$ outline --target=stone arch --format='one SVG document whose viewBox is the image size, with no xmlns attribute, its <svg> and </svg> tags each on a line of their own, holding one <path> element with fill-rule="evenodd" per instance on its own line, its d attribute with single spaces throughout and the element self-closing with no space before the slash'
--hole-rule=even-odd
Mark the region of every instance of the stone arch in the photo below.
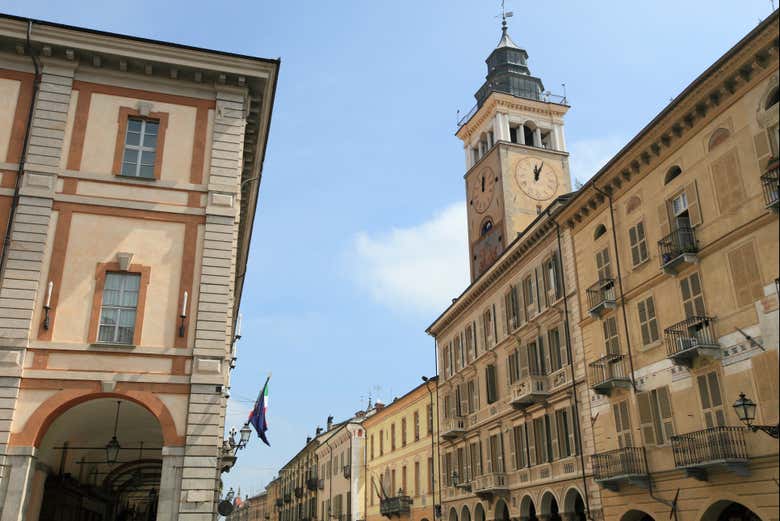
<svg viewBox="0 0 780 521">
<path fill-rule="evenodd" d="M 575 504 L 577 503 L 577 499 L 583 500 L 583 496 L 579 488 L 575 486 L 571 486 L 565 493 L 563 498 L 562 507 L 562 512 L 575 512 Z"/>
<path fill-rule="evenodd" d="M 548 489 L 542 495 L 540 502 L 540 511 L 541 515 L 548 516 L 552 514 L 556 514 L 560 511 L 558 501 L 553 491 Z"/>
<path fill-rule="evenodd" d="M 173 417 L 165 404 L 151 392 L 128 390 L 116 390 L 112 392 L 97 392 L 90 388 L 61 390 L 43 402 L 31 415 L 20 432 L 12 434 L 9 444 L 16 446 L 39 446 L 42 439 L 52 422 L 68 410 L 82 403 L 101 398 L 116 398 L 131 401 L 145 408 L 156 418 L 160 425 L 165 446 L 184 446 L 186 437 L 178 435 Z"/>
<path fill-rule="evenodd" d="M 463 505 L 461 512 L 460 521 L 471 521 L 471 514 L 467 505 Z"/>
<path fill-rule="evenodd" d="M 607 233 L 607 229 L 605 225 L 604 224 L 600 224 L 595 228 L 594 233 L 594 240 L 598 239 Z"/>
<path fill-rule="evenodd" d="M 656 521 L 655 518 L 643 511 L 639 510 L 632 510 L 634 509 L 626 511 L 620 519 L 620 521 Z"/>
<path fill-rule="evenodd" d="M 713 131 L 708 141 L 708 151 L 711 151 L 718 146 L 727 140 L 730 136 L 730 132 L 727 128 L 720 127 Z"/>
<path fill-rule="evenodd" d="M 664 184 L 667 184 L 677 177 L 682 174 L 682 168 L 678 165 L 672 165 L 667 171 L 664 178 Z"/>
<path fill-rule="evenodd" d="M 523 518 L 529 518 L 534 515 L 536 510 L 533 498 L 529 495 L 525 495 L 521 500 L 520 505 L 520 516 Z"/>
<path fill-rule="evenodd" d="M 508 504 L 502 499 L 498 499 L 495 504 L 494 509 L 494 521 L 510 521 L 510 512 Z"/>
<path fill-rule="evenodd" d="M 458 521 L 458 516 L 457 511 L 455 507 L 451 507 L 450 512 L 448 517 L 448 521 Z"/>
<path fill-rule="evenodd" d="M 769 519 L 767 516 L 762 517 L 758 514 L 759 510 L 757 506 L 752 504 L 748 505 L 749 501 L 745 501 L 745 497 L 738 500 L 729 498 L 730 499 L 720 499 L 709 505 L 704 511 L 699 513 L 694 519 L 698 519 L 701 521 L 730 521 L 737 518 L 741 521 L 765 521 Z"/>
<path fill-rule="evenodd" d="M 484 507 L 483 507 L 481 502 L 479 502 L 475 505 L 474 510 L 474 521 L 485 521 L 485 512 Z"/>
</svg>

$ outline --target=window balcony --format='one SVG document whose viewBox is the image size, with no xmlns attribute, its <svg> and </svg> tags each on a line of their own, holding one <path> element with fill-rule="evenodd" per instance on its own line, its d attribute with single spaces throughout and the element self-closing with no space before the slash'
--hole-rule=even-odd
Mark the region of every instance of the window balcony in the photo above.
<svg viewBox="0 0 780 521">
<path fill-rule="evenodd" d="M 531 405 L 545 401 L 549 394 L 549 387 L 546 375 L 538 374 L 532 374 L 516 382 L 512 386 L 511 391 L 510 404 L 516 409 L 522 410 Z"/>
<path fill-rule="evenodd" d="M 394 497 L 388 497 L 380 500 L 380 511 L 381 515 L 388 518 L 405 516 L 410 514 L 412 499 L 410 496 L 398 496 Z"/>
<path fill-rule="evenodd" d="M 630 372 L 627 367 L 627 357 L 622 354 L 607 354 L 607 355 L 589 364 L 590 386 L 596 393 L 609 396 L 613 389 L 618 388 L 631 388 L 632 385 L 630 376 Z"/>
<path fill-rule="evenodd" d="M 775 158 L 769 161 L 766 172 L 761 177 L 762 186 L 765 204 L 768 209 L 777 212 L 780 207 L 780 158 Z"/>
<path fill-rule="evenodd" d="M 649 483 L 649 479 L 643 447 L 627 447 L 592 455 L 591 460 L 594 479 L 600 486 L 612 491 L 618 491 L 621 484 L 629 484 L 647 488 Z"/>
<path fill-rule="evenodd" d="M 660 263 L 663 271 L 668 274 L 675 274 L 687 264 L 697 263 L 698 259 L 697 255 L 698 249 L 694 229 L 690 227 L 680 227 L 668 235 L 658 242 Z"/>
<path fill-rule="evenodd" d="M 714 358 L 719 358 L 721 354 L 721 349 L 714 331 L 714 318 L 705 316 L 692 316 L 664 330 L 664 334 L 667 351 L 667 358 L 671 359 L 675 364 L 690 367 L 696 357 L 703 356 Z"/>
<path fill-rule="evenodd" d="M 586 290 L 588 302 L 589 312 L 590 316 L 594 318 L 599 318 L 603 312 L 609 309 L 614 309 L 616 306 L 615 287 L 615 283 L 614 279 L 609 278 L 607 279 L 600 279 Z"/>
<path fill-rule="evenodd" d="M 743 427 L 734 427 L 720 426 L 671 437 L 671 443 L 676 467 L 684 469 L 689 476 L 706 482 L 708 469 L 718 467 L 730 470 L 743 477 L 749 475 L 748 459 Z"/>
<path fill-rule="evenodd" d="M 311 477 L 306 480 L 306 488 L 310 491 L 316 491 L 318 487 L 318 479 L 315 477 Z"/>
<path fill-rule="evenodd" d="M 295 487 L 294 492 L 296 498 L 299 498 L 303 497 L 303 491 L 304 491 L 303 487 Z"/>
<path fill-rule="evenodd" d="M 442 426 L 441 437 L 446 439 L 451 440 L 464 435 L 466 431 L 466 417 L 457 417 L 455 418 L 451 418 L 445 419 Z"/>
<path fill-rule="evenodd" d="M 487 473 L 475 478 L 472 483 L 472 488 L 474 493 L 481 498 L 489 497 L 495 494 L 508 492 L 507 479 L 506 474 L 497 472 Z"/>
</svg>

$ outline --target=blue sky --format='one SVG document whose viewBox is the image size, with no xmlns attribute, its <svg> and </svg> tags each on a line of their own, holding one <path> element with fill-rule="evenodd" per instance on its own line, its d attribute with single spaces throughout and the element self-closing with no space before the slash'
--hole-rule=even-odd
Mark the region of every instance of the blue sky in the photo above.
<svg viewBox="0 0 780 521">
<path fill-rule="evenodd" d="M 364 406 L 369 393 L 388 402 L 419 383 L 421 375 L 434 373 L 434 343 L 423 330 L 468 283 L 462 148 L 454 134 L 457 110 L 468 111 L 485 76 L 484 60 L 499 40 L 499 1 L 476 0 L 314 1 L 290 2 L 261 0 L 224 2 L 137 0 L 133 2 L 4 0 L 0 11 L 98 29 L 283 60 L 242 306 L 244 325 L 228 421 L 240 426 L 266 374 L 271 370 L 270 449 L 254 439 L 225 481 L 243 492 L 258 492 L 330 414 L 341 420 Z M 560 93 L 564 82 L 571 107 L 565 127 L 574 178 L 585 181 L 693 79 L 771 12 L 770 0 L 730 1 L 716 0 L 632 2 L 526 2 L 507 0 L 507 9 L 516 12 L 509 29 L 514 40 L 528 51 L 530 68 L 552 92 Z"/>
</svg>

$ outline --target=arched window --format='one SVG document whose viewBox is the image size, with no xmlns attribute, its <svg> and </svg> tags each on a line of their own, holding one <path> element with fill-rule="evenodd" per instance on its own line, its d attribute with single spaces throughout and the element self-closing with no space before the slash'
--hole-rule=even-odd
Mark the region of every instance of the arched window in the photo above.
<svg viewBox="0 0 780 521">
<path fill-rule="evenodd" d="M 493 225 L 492 220 L 489 218 L 483 222 L 480 232 L 480 235 L 483 236 L 485 235 L 492 229 Z"/>
<path fill-rule="evenodd" d="M 607 230 L 604 224 L 601 224 L 596 227 L 594 234 L 594 240 L 599 238 L 605 234 Z"/>
<path fill-rule="evenodd" d="M 713 132 L 709 140 L 708 146 L 708 150 L 711 151 L 729 138 L 730 134 L 729 130 L 723 128 L 719 128 Z"/>
<path fill-rule="evenodd" d="M 772 107 L 780 102 L 780 90 L 776 86 L 770 93 L 767 97 L 764 108 L 764 110 L 768 110 Z"/>
<path fill-rule="evenodd" d="M 664 184 L 667 184 L 680 175 L 682 172 L 681 168 L 677 165 L 673 165 L 667 172 L 664 179 Z"/>
</svg>

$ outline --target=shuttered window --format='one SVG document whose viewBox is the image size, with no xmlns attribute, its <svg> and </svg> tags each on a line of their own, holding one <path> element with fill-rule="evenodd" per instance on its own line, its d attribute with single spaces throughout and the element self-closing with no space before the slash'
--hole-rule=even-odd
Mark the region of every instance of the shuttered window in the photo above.
<svg viewBox="0 0 780 521">
<path fill-rule="evenodd" d="M 506 327 L 508 332 L 514 331 L 518 327 L 520 326 L 520 314 L 518 294 L 518 288 L 512 284 L 504 297 Z"/>
<path fill-rule="evenodd" d="M 705 426 L 709 428 L 726 425 L 725 413 L 722 400 L 718 375 L 716 371 L 712 371 L 706 374 L 697 376 L 697 381 Z"/>
<path fill-rule="evenodd" d="M 434 471 L 435 471 L 434 467 L 433 458 L 429 457 L 427 461 L 428 479 L 428 487 L 429 493 L 433 493 L 434 483 Z"/>
<path fill-rule="evenodd" d="M 554 253 L 545 263 L 545 284 L 548 295 L 548 300 L 551 302 L 563 296 L 563 285 L 560 265 L 557 253 Z"/>
<path fill-rule="evenodd" d="M 520 380 L 519 355 L 519 350 L 515 350 L 511 352 L 507 359 L 507 367 L 508 383 L 511 385 L 515 383 Z"/>
<path fill-rule="evenodd" d="M 548 331 L 548 348 L 550 356 L 550 361 L 551 371 L 554 372 L 562 368 L 568 361 L 565 347 L 562 342 L 561 337 L 561 328 L 555 328 Z"/>
<path fill-rule="evenodd" d="M 659 340 L 659 333 L 653 297 L 651 296 L 639 302 L 637 308 L 641 332 L 643 345 L 647 346 Z"/>
<path fill-rule="evenodd" d="M 737 148 L 733 148 L 715 160 L 711 164 L 711 168 L 718 206 L 720 213 L 727 213 L 737 210 L 744 201 L 746 197 L 745 190 L 741 178 Z"/>
<path fill-rule="evenodd" d="M 525 432 L 525 425 L 513 426 L 514 462 L 514 469 L 520 469 L 527 466 L 527 461 L 526 452 L 527 450 Z"/>
<path fill-rule="evenodd" d="M 633 437 L 631 429 L 631 425 L 629 412 L 628 399 L 613 404 L 613 413 L 619 448 L 633 447 Z"/>
<path fill-rule="evenodd" d="M 415 411 L 413 414 L 413 431 L 414 441 L 418 441 L 420 438 L 420 422 L 419 411 Z"/>
<path fill-rule="evenodd" d="M 468 413 L 471 414 L 477 411 L 478 407 L 477 387 L 474 380 L 469 380 L 467 383 L 467 395 Z"/>
<path fill-rule="evenodd" d="M 395 424 L 391 424 L 391 430 L 390 428 L 391 436 L 391 451 L 394 451 L 396 448 L 396 433 Z"/>
<path fill-rule="evenodd" d="M 522 283 L 523 291 L 523 296 L 526 313 L 526 320 L 529 320 L 535 314 L 537 309 L 536 304 L 536 294 L 535 277 L 532 275 L 525 278 Z"/>
<path fill-rule="evenodd" d="M 403 448 L 407 445 L 407 422 L 406 418 L 402 418 L 401 423 L 401 442 Z"/>
<path fill-rule="evenodd" d="M 430 404 L 426 406 L 427 420 L 427 435 L 432 435 L 433 431 L 434 418 L 433 417 L 433 408 Z"/>
<path fill-rule="evenodd" d="M 598 275 L 599 280 L 610 279 L 612 278 L 609 250 L 607 247 L 596 253 L 596 264 Z"/>
<path fill-rule="evenodd" d="M 489 472 L 504 472 L 504 461 L 503 440 L 501 434 L 497 433 L 498 434 L 491 435 L 489 439 L 489 463 L 490 467 Z"/>
<path fill-rule="evenodd" d="M 487 403 L 491 404 L 498 400 L 497 386 L 496 369 L 495 365 L 490 365 L 486 366 L 485 372 L 486 388 L 486 395 Z"/>
<path fill-rule="evenodd" d="M 563 458 L 571 456 L 576 452 L 574 436 L 574 429 L 572 412 L 569 408 L 555 411 L 555 421 L 557 429 L 557 442 L 559 458 Z"/>
<path fill-rule="evenodd" d="M 494 340 L 493 332 L 493 328 L 492 313 L 490 307 L 484 311 L 482 317 L 484 348 L 486 350 L 493 346 Z"/>
<path fill-rule="evenodd" d="M 542 337 L 538 337 L 536 341 L 527 343 L 527 349 L 529 360 L 529 369 L 531 375 L 542 375 L 547 374 L 545 361 L 544 344 Z"/>
<path fill-rule="evenodd" d="M 645 262 L 649 257 L 647 244 L 643 222 L 640 222 L 630 228 L 629 229 L 629 234 L 632 262 L 633 266 L 637 266 Z"/>
<path fill-rule="evenodd" d="M 761 282 L 761 276 L 753 243 L 746 243 L 728 254 L 730 268 L 732 280 L 735 289 L 737 306 L 740 307 L 752 304 L 763 296 L 763 290 Z"/>
<path fill-rule="evenodd" d="M 537 464 L 539 464 L 547 462 L 547 437 L 545 425 L 545 417 L 540 418 L 533 419 L 533 426 L 535 445 L 535 460 Z"/>
<path fill-rule="evenodd" d="M 470 443 L 469 456 L 471 473 L 473 477 L 476 477 L 482 475 L 482 462 L 481 445 L 481 441 Z"/>
<path fill-rule="evenodd" d="M 421 496 L 420 468 L 420 462 L 418 461 L 414 463 L 414 496 Z"/>
<path fill-rule="evenodd" d="M 695 272 L 680 281 L 680 285 L 682 297 L 683 306 L 686 318 L 694 316 L 706 316 L 699 273 Z"/>
<path fill-rule="evenodd" d="M 663 445 L 669 442 L 670 438 L 674 435 L 674 429 L 672 421 L 672 417 L 671 404 L 668 385 L 660 388 L 647 392 L 637 394 L 637 399 L 640 417 L 641 430 L 645 444 Z"/>
<path fill-rule="evenodd" d="M 617 327 L 617 320 L 615 316 L 611 316 L 602 321 L 606 353 L 607 354 L 620 354 L 620 345 Z"/>
</svg>

